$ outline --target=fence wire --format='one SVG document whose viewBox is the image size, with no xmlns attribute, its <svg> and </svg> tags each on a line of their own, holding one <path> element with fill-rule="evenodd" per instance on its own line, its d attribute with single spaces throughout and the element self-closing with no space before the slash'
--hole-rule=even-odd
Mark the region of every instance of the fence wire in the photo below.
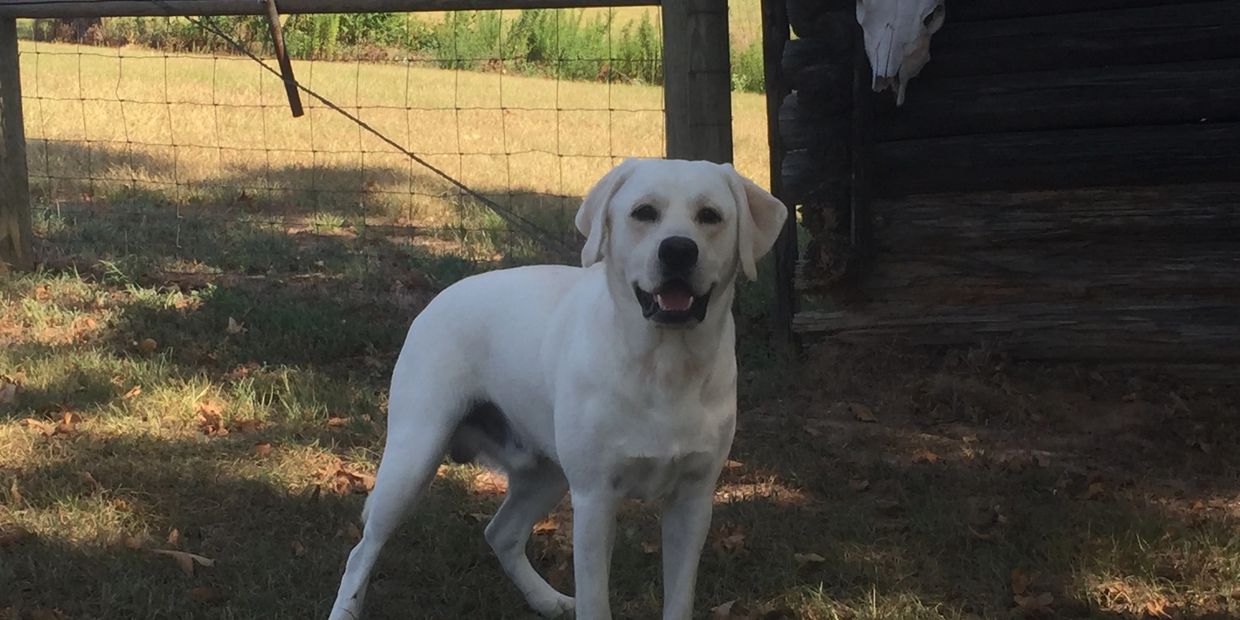
<svg viewBox="0 0 1240 620">
<path fill-rule="evenodd" d="M 143 18 L 120 24 L 95 21 L 25 23 L 21 47 L 29 167 L 38 225 L 46 236 L 86 233 L 105 224 L 164 231 L 160 239 L 189 261 L 197 260 L 194 249 L 213 242 L 222 229 L 243 234 L 252 228 L 348 235 L 375 234 L 474 258 L 568 257 L 577 244 L 571 216 L 588 185 L 624 156 L 660 156 L 664 150 L 662 90 L 657 84 L 662 60 L 655 54 L 614 53 L 616 44 L 630 45 L 635 10 L 599 9 L 592 17 L 573 10 L 541 11 L 542 37 L 553 36 L 555 55 L 535 58 L 511 34 L 533 21 L 520 11 L 403 16 L 408 32 L 429 33 L 420 50 L 399 42 L 331 50 L 332 32 L 301 28 L 306 57 L 293 60 L 298 81 L 308 93 L 305 117 L 292 119 L 280 77 L 245 55 L 248 42 L 217 19 Z M 605 29 L 605 47 L 593 45 L 594 54 L 573 53 L 567 39 L 581 37 L 583 22 Z M 657 9 L 643 9 L 650 24 L 659 24 Z"/>
</svg>

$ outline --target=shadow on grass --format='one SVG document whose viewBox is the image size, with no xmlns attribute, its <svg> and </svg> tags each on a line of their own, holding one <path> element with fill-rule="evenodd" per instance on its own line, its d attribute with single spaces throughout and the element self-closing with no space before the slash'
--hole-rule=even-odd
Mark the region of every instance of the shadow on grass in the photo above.
<svg viewBox="0 0 1240 620">
<path fill-rule="evenodd" d="M 30 535 L 6 545 L 0 560 L 0 609 L 58 609 L 75 618 L 301 618 L 326 616 L 344 560 L 353 543 L 362 495 L 317 492 L 304 472 L 289 471 L 310 441 L 268 434 L 212 438 L 109 437 L 84 433 L 41 440 L 45 449 L 59 448 L 64 455 L 45 465 L 18 472 L 22 498 L 9 509 L 50 514 L 50 518 L 34 520 Z M 496 562 L 483 553 L 481 525 L 468 515 L 494 510 L 494 498 L 473 494 L 460 483 L 440 477 L 423 501 L 417 517 L 393 542 L 373 578 L 374 617 L 395 617 L 399 610 L 429 609 L 435 617 L 470 617 L 499 603 L 520 610 L 517 593 L 494 586 L 503 576 Z M 184 550 L 214 560 L 214 566 L 197 566 L 192 576 L 184 574 L 172 558 L 154 553 L 154 549 Z M 271 441 L 272 451 L 259 457 L 251 448 L 255 440 Z"/>
<path fill-rule="evenodd" d="M 54 415 L 62 405 L 90 415 L 81 432 L 46 439 L 29 428 L 29 459 L 0 468 L 0 519 L 27 524 L 35 535 L 0 547 L 0 607 L 59 608 L 78 618 L 301 618 L 327 615 L 363 497 L 311 490 L 343 459 L 372 462 L 383 424 L 359 419 L 337 429 L 326 424 L 331 416 L 380 419 L 390 369 L 410 320 L 438 289 L 472 272 L 534 259 L 533 253 L 489 236 L 482 250 L 468 237 L 419 239 L 351 226 L 287 226 L 260 219 L 271 205 L 256 201 L 257 212 L 227 220 L 176 212 L 154 193 L 133 204 L 108 205 L 41 222 L 50 272 L 3 284 L 6 304 L 77 269 L 92 290 L 90 307 L 46 300 L 73 312 L 96 312 L 107 321 L 63 345 L 16 341 L 0 354 L 46 372 L 25 385 L 8 419 Z M 1240 545 L 1234 514 L 1237 455 L 1224 447 L 1240 440 L 1233 417 L 1204 411 L 1235 411 L 1232 397 L 1175 388 L 1187 411 L 1178 410 L 1165 385 L 1106 378 L 1075 400 L 1051 396 L 1069 386 L 1007 384 L 987 365 L 942 380 L 934 363 L 900 365 L 875 355 L 868 364 L 807 365 L 802 376 L 777 366 L 743 377 L 744 405 L 734 457 L 744 464 L 726 471 L 714 534 L 701 566 L 699 609 L 735 600 L 770 613 L 809 618 L 998 618 L 1011 616 L 1018 596 L 1052 595 L 1050 604 L 1024 610 L 1044 617 L 1142 618 L 1156 610 L 1188 619 L 1237 617 Z M 478 521 L 497 501 L 444 477 L 382 557 L 369 598 L 372 617 L 527 618 L 523 604 L 484 546 Z M 657 542 L 657 518 L 639 509 L 622 520 L 612 574 L 619 618 L 656 617 L 660 592 L 657 557 L 642 548 Z M 220 398 L 227 422 L 257 417 L 265 424 L 258 432 L 207 438 L 194 430 L 195 406 L 204 398 Z M 180 547 L 218 561 L 188 577 L 167 557 L 152 554 L 176 528 Z M 761 356 L 761 303 L 743 309 L 747 357 Z M 846 398 L 872 402 L 880 422 L 868 424 L 831 410 Z M 563 539 L 535 543 L 540 557 L 564 559 Z M 221 600 L 194 600 L 194 588 L 211 588 Z M 146 392 L 137 406 L 125 397 L 135 384 Z M 137 551 L 125 541 L 142 533 L 150 537 Z M 1106 420 L 1117 415 L 1133 419 L 1112 427 Z M 258 441 L 272 446 L 266 456 L 254 452 Z M 1014 588 L 1014 570 L 1029 582 Z"/>
<path fill-rule="evenodd" d="M 186 211 L 207 216 L 238 218 L 298 218 L 310 224 L 329 228 L 369 221 L 409 224 L 434 221 L 434 227 L 478 230 L 507 228 L 503 217 L 425 168 L 368 163 L 363 166 L 353 161 L 333 162 L 331 157 L 319 157 L 319 161 L 271 165 L 268 160 L 222 166 L 210 179 L 178 179 L 178 161 L 171 148 L 137 146 L 130 148 L 105 144 L 58 141 L 33 141 L 30 156 L 35 202 L 91 203 L 99 208 L 130 205 L 169 205 L 180 202 Z M 522 188 L 479 185 L 471 188 L 499 203 L 500 207 L 536 224 L 570 245 L 575 240 L 571 219 L 580 197 L 533 191 Z"/>
</svg>

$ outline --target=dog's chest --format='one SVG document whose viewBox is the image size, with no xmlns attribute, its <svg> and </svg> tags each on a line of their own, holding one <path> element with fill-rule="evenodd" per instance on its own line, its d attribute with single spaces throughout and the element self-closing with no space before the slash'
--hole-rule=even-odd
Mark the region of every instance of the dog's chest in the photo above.
<svg viewBox="0 0 1240 620">
<path fill-rule="evenodd" d="M 649 501 L 664 498 L 673 492 L 679 484 L 696 482 L 710 475 L 714 463 L 716 459 L 714 455 L 706 452 L 691 453 L 665 457 L 657 456 L 637 456 L 620 458 L 615 462 L 609 482 L 613 491 L 619 495 L 629 498 Z"/>
</svg>

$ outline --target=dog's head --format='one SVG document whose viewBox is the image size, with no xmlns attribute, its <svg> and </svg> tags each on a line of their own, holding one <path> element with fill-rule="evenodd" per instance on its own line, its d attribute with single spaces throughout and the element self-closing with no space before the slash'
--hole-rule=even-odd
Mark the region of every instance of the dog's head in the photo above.
<svg viewBox="0 0 1240 620">
<path fill-rule="evenodd" d="M 732 286 L 739 269 L 751 280 L 756 277 L 756 261 L 771 249 L 787 217 L 787 208 L 769 193 L 737 173 L 731 165 L 699 161 L 628 159 L 610 171 L 588 192 L 576 216 L 576 226 L 587 238 L 582 253 L 583 267 L 604 261 L 617 302 L 659 325 L 694 326 L 705 319 L 712 300 Z"/>
</svg>

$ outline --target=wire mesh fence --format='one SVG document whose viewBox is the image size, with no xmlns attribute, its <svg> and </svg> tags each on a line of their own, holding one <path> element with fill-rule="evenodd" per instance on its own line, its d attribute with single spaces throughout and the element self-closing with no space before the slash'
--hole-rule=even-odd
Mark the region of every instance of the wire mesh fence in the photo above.
<svg viewBox="0 0 1240 620">
<path fill-rule="evenodd" d="M 661 70 L 658 42 L 658 8 L 348 16 L 375 20 L 400 33 L 384 41 L 364 40 L 358 29 L 342 38 L 340 16 L 296 16 L 285 24 L 299 82 L 322 99 L 308 98 L 305 117 L 292 119 L 281 79 L 241 52 L 264 53 L 251 18 L 221 19 L 146 18 L 23 22 L 20 47 L 29 169 L 37 226 L 54 256 L 57 236 L 90 236 L 95 228 L 121 229 L 124 244 L 157 244 L 187 264 L 209 262 L 225 237 L 273 238 L 254 231 L 379 237 L 463 256 L 520 260 L 567 252 L 576 245 L 571 216 L 588 185 L 623 156 L 660 156 L 664 150 Z M 128 256 L 123 248 L 99 247 L 100 254 Z"/>
</svg>

